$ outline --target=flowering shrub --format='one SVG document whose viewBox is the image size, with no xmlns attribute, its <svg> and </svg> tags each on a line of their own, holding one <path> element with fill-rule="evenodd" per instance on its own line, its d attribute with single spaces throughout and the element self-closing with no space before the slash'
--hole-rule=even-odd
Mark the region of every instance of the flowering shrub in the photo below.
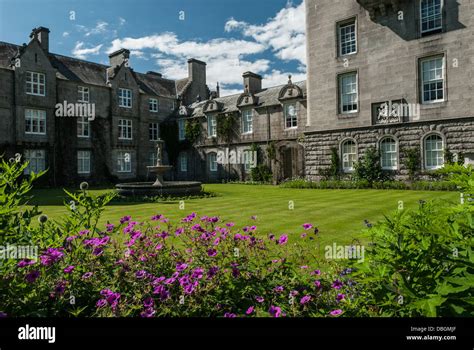
<svg viewBox="0 0 474 350">
<path fill-rule="evenodd" d="M 156 215 L 145 222 L 138 222 L 126 215 L 118 222 L 99 227 L 98 222 L 104 207 L 113 197 L 109 195 L 92 198 L 84 185 L 79 193 L 68 193 L 72 200 L 65 203 L 70 213 L 59 222 L 47 221 L 32 239 L 41 249 L 37 259 L 0 262 L 0 313 L 5 316 L 56 316 L 147 317 L 170 316 L 235 317 L 276 317 L 361 315 L 358 306 L 359 285 L 351 278 L 352 270 L 335 265 L 326 265 L 324 270 L 319 269 L 319 261 L 299 240 L 309 238 L 319 231 L 310 224 L 304 224 L 302 228 L 307 234 L 294 238 L 287 235 L 261 237 L 255 224 L 238 229 L 232 222 L 222 222 L 219 217 L 199 216 L 193 213 L 174 224 L 162 215 Z M 5 163 L 4 168 L 18 165 Z"/>
</svg>

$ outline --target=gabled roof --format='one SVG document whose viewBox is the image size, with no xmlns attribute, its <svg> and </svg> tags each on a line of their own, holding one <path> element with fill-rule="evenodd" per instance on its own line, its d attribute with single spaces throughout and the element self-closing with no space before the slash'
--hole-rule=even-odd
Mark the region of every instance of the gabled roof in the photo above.
<svg viewBox="0 0 474 350">
<path fill-rule="evenodd" d="M 254 94 L 257 98 L 258 103 L 253 107 L 255 108 L 279 105 L 283 102 L 279 101 L 280 91 L 288 85 L 286 84 L 277 86 L 264 89 L 261 91 Z M 237 104 L 239 99 L 242 94 L 231 95 L 213 99 L 223 106 L 219 114 L 222 114 L 239 111 Z M 204 116 L 203 109 L 207 101 L 201 101 L 188 106 L 193 112 L 191 117 L 200 117 Z M 300 81 L 302 82 L 293 83 L 302 90 L 303 94 L 302 98 L 306 98 L 306 81 Z"/>
<path fill-rule="evenodd" d="M 105 65 L 52 53 L 50 53 L 49 58 L 53 67 L 57 69 L 57 78 L 75 82 L 107 87 L 107 70 L 110 66 Z M 175 81 L 163 78 L 157 75 L 151 74 L 133 73 L 142 91 L 146 94 L 155 95 L 172 98 L 176 98 L 176 86 Z M 10 68 L 11 59 L 16 56 L 21 46 L 3 42 L 0 42 L 0 68 Z"/>
</svg>

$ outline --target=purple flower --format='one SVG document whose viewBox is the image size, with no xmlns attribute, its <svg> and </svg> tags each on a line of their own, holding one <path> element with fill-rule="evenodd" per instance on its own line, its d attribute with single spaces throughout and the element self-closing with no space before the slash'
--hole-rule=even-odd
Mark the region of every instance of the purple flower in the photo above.
<svg viewBox="0 0 474 350">
<path fill-rule="evenodd" d="M 65 274 L 70 274 L 75 268 L 75 266 L 71 266 L 73 265 L 67 267 L 63 270 Z"/>
<path fill-rule="evenodd" d="M 20 268 L 21 268 L 35 264 L 36 262 L 30 259 L 25 259 L 18 262 L 17 267 Z"/>
<path fill-rule="evenodd" d="M 336 298 L 337 301 L 340 301 L 345 299 L 345 294 L 339 293 Z"/>
<path fill-rule="evenodd" d="M 284 288 L 283 286 L 278 286 L 274 288 L 274 291 L 278 293 L 279 293 L 283 292 Z"/>
<path fill-rule="evenodd" d="M 269 312 L 271 316 L 277 318 L 281 316 L 282 312 L 281 308 L 276 306 L 271 305 L 269 311 L 267 312 Z"/>
<path fill-rule="evenodd" d="M 146 271 L 142 270 L 140 270 L 136 272 L 135 275 L 137 279 L 143 279 L 146 275 L 147 274 Z"/>
<path fill-rule="evenodd" d="M 321 286 L 321 282 L 318 280 L 317 279 L 314 283 L 314 285 L 318 288 L 322 287 Z"/>
<path fill-rule="evenodd" d="M 153 317 L 156 312 L 152 307 L 148 307 L 150 308 L 146 308 L 142 313 L 141 311 L 140 315 L 143 318 L 149 318 Z"/>
<path fill-rule="evenodd" d="M 235 226 L 235 223 L 231 222 L 227 223 L 226 224 L 227 227 L 231 227 Z"/>
<path fill-rule="evenodd" d="M 252 221 L 253 220 L 257 220 L 257 216 L 256 215 L 252 215 L 254 216 L 251 216 Z"/>
<path fill-rule="evenodd" d="M 270 234 L 269 237 L 269 239 L 273 241 L 275 239 L 275 235 L 274 234 Z"/>
<path fill-rule="evenodd" d="M 40 272 L 36 270 L 29 272 L 25 277 L 28 283 L 34 283 L 39 276 L 40 276 Z"/>
<path fill-rule="evenodd" d="M 294 297 L 300 294 L 299 293 L 299 292 L 295 290 L 293 290 L 290 292 L 290 296 Z"/>
<path fill-rule="evenodd" d="M 83 280 L 89 279 L 93 274 L 92 272 L 87 272 L 83 274 L 82 277 Z"/>
<path fill-rule="evenodd" d="M 193 272 L 192 274 L 192 278 L 197 279 L 201 279 L 203 277 L 204 269 L 200 268 L 196 268 Z"/>
<path fill-rule="evenodd" d="M 154 221 L 158 221 L 163 218 L 163 215 L 159 214 L 157 215 L 155 215 L 151 217 L 151 220 Z"/>
<path fill-rule="evenodd" d="M 224 316 L 226 318 L 236 318 L 236 314 L 232 313 L 225 313 Z"/>
<path fill-rule="evenodd" d="M 335 316 L 342 314 L 342 310 L 338 309 L 332 311 L 331 310 L 330 315 Z"/>
<path fill-rule="evenodd" d="M 185 270 L 188 266 L 186 263 L 178 263 L 176 266 L 176 270 L 180 272 Z"/>
<path fill-rule="evenodd" d="M 104 296 L 108 296 L 114 293 L 113 292 L 113 291 L 109 289 L 104 289 L 100 291 L 100 295 Z"/>
<path fill-rule="evenodd" d="M 260 296 L 258 296 L 255 298 L 258 303 L 263 303 L 264 302 L 264 298 Z"/>
<path fill-rule="evenodd" d="M 71 242 L 77 238 L 79 236 L 75 235 L 73 236 L 71 236 L 66 238 L 66 242 Z"/>
<path fill-rule="evenodd" d="M 79 232 L 80 237 L 81 236 L 87 235 L 91 232 L 88 230 L 83 230 Z"/>
<path fill-rule="evenodd" d="M 164 286 L 160 285 L 156 287 L 155 288 L 153 291 L 153 295 L 158 295 L 161 301 L 164 301 L 169 298 L 170 293 L 169 292 Z"/>
<path fill-rule="evenodd" d="M 96 306 L 98 308 L 102 308 L 106 306 L 107 305 L 107 301 L 105 299 L 101 299 L 97 301 Z"/>
<path fill-rule="evenodd" d="M 104 251 L 103 248 L 99 247 L 95 248 L 93 251 L 93 255 L 97 256 L 101 256 L 102 255 Z"/>
<path fill-rule="evenodd" d="M 283 235 L 279 238 L 278 243 L 280 245 L 285 245 L 288 241 L 288 237 L 287 235 Z"/>
<path fill-rule="evenodd" d="M 253 313 L 255 308 L 254 306 L 251 306 L 247 309 L 246 314 L 249 315 Z"/>
<path fill-rule="evenodd" d="M 321 275 L 321 271 L 318 269 L 319 270 L 315 270 L 311 272 L 311 275 L 317 275 L 317 276 Z"/>
<path fill-rule="evenodd" d="M 339 280 L 338 279 L 332 283 L 332 288 L 333 288 L 337 290 L 341 289 L 341 288 L 343 285 L 343 283 Z"/>
<path fill-rule="evenodd" d="M 179 236 L 184 233 L 184 228 L 179 228 L 175 231 L 175 235 L 178 236 Z"/>
<path fill-rule="evenodd" d="M 154 301 L 152 297 L 146 297 L 148 298 L 144 299 L 143 304 L 145 308 L 150 308 L 154 306 Z"/>
<path fill-rule="evenodd" d="M 302 225 L 304 229 L 304 230 L 308 230 L 314 227 L 313 226 L 313 225 L 309 223 L 306 223 Z"/>
<path fill-rule="evenodd" d="M 41 264 L 45 266 L 49 266 L 58 261 L 64 256 L 64 253 L 62 253 L 63 248 L 48 248 L 40 257 Z"/>
<path fill-rule="evenodd" d="M 60 295 L 64 293 L 65 289 L 66 283 L 65 281 L 60 281 L 56 286 L 54 292 L 57 294 L 55 295 Z"/>
<path fill-rule="evenodd" d="M 115 225 L 108 223 L 110 224 L 106 224 L 106 231 L 108 232 L 112 232 L 114 230 L 115 226 Z"/>
<path fill-rule="evenodd" d="M 215 257 L 217 254 L 217 250 L 215 249 L 211 249 L 207 250 L 207 255 L 210 257 Z"/>
<path fill-rule="evenodd" d="M 300 235 L 301 238 L 305 238 L 307 235 L 308 234 L 304 233 Z"/>
<path fill-rule="evenodd" d="M 211 267 L 208 271 L 207 276 L 208 279 L 212 279 L 217 273 L 219 269 L 217 266 L 215 266 Z"/>
<path fill-rule="evenodd" d="M 131 220 L 131 216 L 125 216 L 120 219 L 120 224 L 123 224 L 130 221 Z"/>
<path fill-rule="evenodd" d="M 304 305 L 305 304 L 311 301 L 311 296 L 309 295 L 305 295 L 307 296 L 302 297 L 300 301 L 300 304 Z"/>
</svg>

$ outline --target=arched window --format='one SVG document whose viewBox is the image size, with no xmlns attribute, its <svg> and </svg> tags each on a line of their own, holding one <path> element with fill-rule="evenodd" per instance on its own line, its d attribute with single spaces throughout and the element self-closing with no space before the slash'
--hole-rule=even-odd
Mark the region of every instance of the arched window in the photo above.
<svg viewBox="0 0 474 350">
<path fill-rule="evenodd" d="M 396 170 L 398 166 L 397 142 L 391 137 L 386 137 L 381 140 L 380 145 L 381 165 L 383 170 Z"/>
<path fill-rule="evenodd" d="M 357 157 L 357 150 L 355 141 L 351 140 L 347 140 L 342 143 L 341 149 L 342 153 L 342 160 L 343 168 L 344 172 L 350 172 L 354 170 L 354 165 L 356 161 Z"/>
<path fill-rule="evenodd" d="M 217 154 L 215 153 L 209 153 L 208 156 L 209 171 L 212 172 L 217 172 L 218 168 L 217 158 Z"/>
<path fill-rule="evenodd" d="M 433 134 L 426 137 L 424 143 L 424 149 L 425 169 L 436 169 L 441 168 L 444 164 L 444 147 L 443 140 L 441 136 L 436 134 Z"/>
</svg>

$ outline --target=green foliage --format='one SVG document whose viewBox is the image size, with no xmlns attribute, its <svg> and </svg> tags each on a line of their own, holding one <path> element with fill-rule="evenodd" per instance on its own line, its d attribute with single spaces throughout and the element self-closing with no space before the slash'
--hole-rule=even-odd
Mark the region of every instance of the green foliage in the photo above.
<svg viewBox="0 0 474 350">
<path fill-rule="evenodd" d="M 474 206 L 473 202 L 467 201 L 463 204 L 454 204 L 437 201 L 425 202 L 421 200 L 418 210 L 401 210 L 392 216 L 386 217 L 386 221 L 375 225 L 370 231 L 373 243 L 368 250 L 366 259 L 363 265 L 358 267 L 358 276 L 365 285 L 370 295 L 367 302 L 377 315 L 410 317 L 417 316 L 472 316 L 474 301 Z M 454 174 L 451 180 L 459 183 L 461 188 L 472 189 L 472 168 L 462 174 Z"/>
<path fill-rule="evenodd" d="M 28 195 L 32 188 L 32 184 L 46 172 L 42 172 L 37 174 L 33 172 L 28 176 L 23 176 L 24 171 L 29 163 L 21 163 L 14 159 L 7 161 L 0 157 L 0 245 L 29 243 L 33 239 L 32 234 L 34 230 L 32 226 L 32 219 L 41 213 L 36 206 L 31 209 L 26 208 L 30 199 Z"/>
<path fill-rule="evenodd" d="M 276 146 L 274 141 L 271 141 L 267 146 L 266 150 L 268 159 L 271 160 L 276 160 Z"/>
<path fill-rule="evenodd" d="M 271 169 L 266 165 L 261 164 L 251 169 L 251 178 L 253 182 L 268 183 L 272 181 L 273 175 Z"/>
<path fill-rule="evenodd" d="M 236 122 L 234 115 L 227 115 L 225 116 L 220 116 L 217 120 L 217 135 L 226 143 L 230 144 L 234 135 L 234 129 Z"/>
<path fill-rule="evenodd" d="M 381 165 L 380 158 L 380 154 L 375 147 L 369 147 L 366 151 L 362 159 L 357 162 L 354 166 L 354 177 L 359 180 L 366 180 L 371 185 L 375 182 L 379 181 L 383 181 L 388 177 L 383 171 Z"/>
<path fill-rule="evenodd" d="M 321 176 L 322 175 L 325 180 L 338 180 L 340 176 L 340 162 L 339 153 L 337 149 L 338 148 L 332 147 L 331 150 L 331 165 L 327 168 L 320 171 Z"/>
<path fill-rule="evenodd" d="M 411 148 L 407 149 L 403 152 L 405 160 L 405 165 L 408 171 L 409 177 L 412 182 L 416 179 L 417 175 L 420 170 L 421 162 L 420 149 L 417 147 L 413 148 Z"/>
<path fill-rule="evenodd" d="M 188 119 L 190 120 L 186 120 L 185 127 L 185 132 L 186 138 L 191 144 L 195 144 L 199 139 L 201 136 L 202 132 L 202 128 L 201 121 L 198 119 Z"/>
</svg>

